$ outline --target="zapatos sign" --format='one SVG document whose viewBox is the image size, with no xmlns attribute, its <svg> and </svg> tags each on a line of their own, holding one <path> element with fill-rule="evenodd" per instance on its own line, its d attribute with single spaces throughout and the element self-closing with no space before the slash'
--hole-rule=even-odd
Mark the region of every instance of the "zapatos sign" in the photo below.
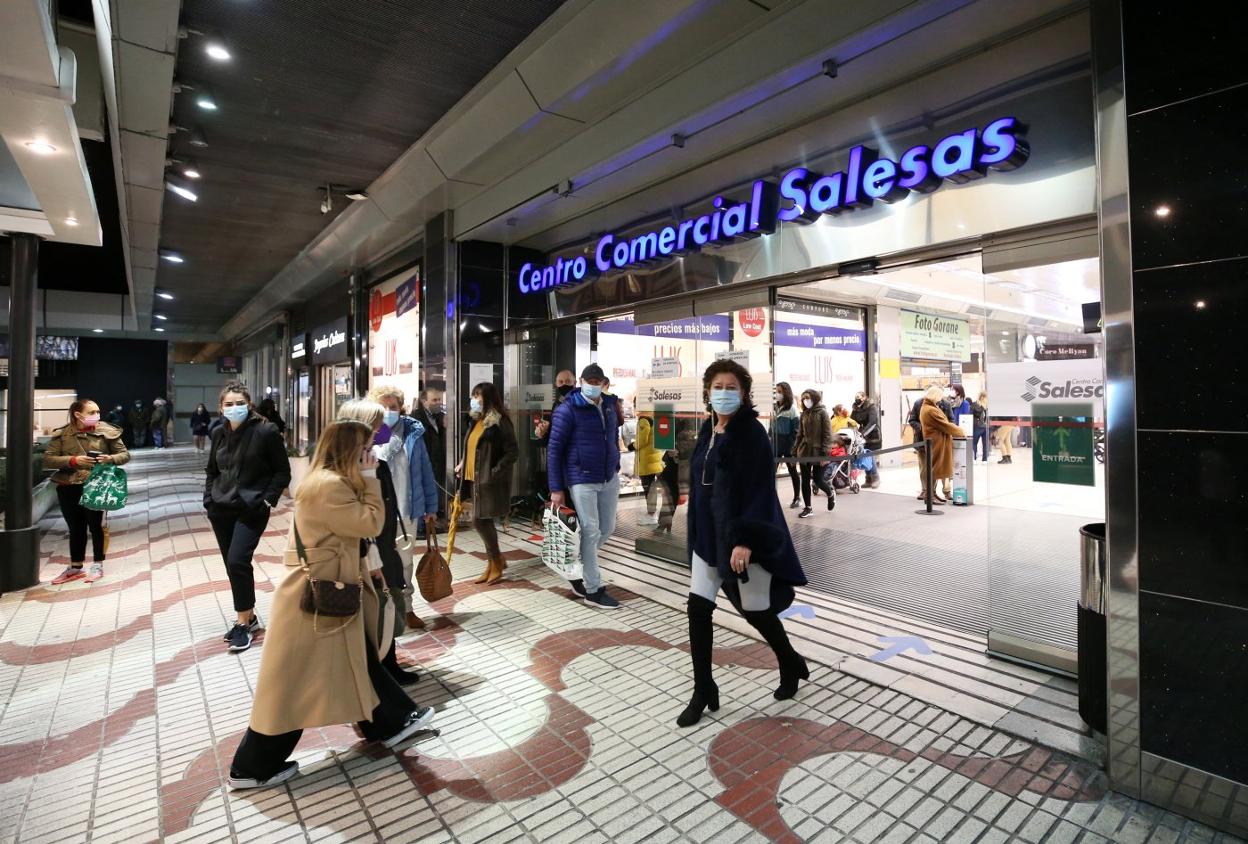
<svg viewBox="0 0 1248 844">
<path fill-rule="evenodd" d="M 989 170 L 1008 171 L 1025 164 L 1031 151 L 1023 137 L 1025 126 L 1009 115 L 941 139 L 934 147 L 920 144 L 905 150 L 896 160 L 881 156 L 877 150 L 861 145 L 850 149 L 846 171 L 823 174 L 799 166 L 784 173 L 778 184 L 763 180 L 754 181 L 747 201 L 732 204 L 719 195 L 712 200 L 712 211 L 630 237 L 609 233 L 598 239 L 591 258 L 582 255 L 568 261 L 561 257 L 546 267 L 523 264 L 517 280 L 522 293 L 540 293 L 562 285 L 580 283 L 591 276 L 638 267 L 710 245 L 747 239 L 774 232 L 780 222 L 812 222 L 823 215 L 872 206 L 876 200 L 893 204 L 914 193 L 931 193 L 947 182 L 959 184 L 986 176 Z"/>
</svg>

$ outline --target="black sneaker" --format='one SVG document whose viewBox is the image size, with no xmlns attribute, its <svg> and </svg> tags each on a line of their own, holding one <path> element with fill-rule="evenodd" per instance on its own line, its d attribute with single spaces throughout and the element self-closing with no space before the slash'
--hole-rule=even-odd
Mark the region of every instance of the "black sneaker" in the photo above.
<svg viewBox="0 0 1248 844">
<path fill-rule="evenodd" d="M 424 707 L 413 712 L 409 717 L 403 728 L 397 733 L 382 741 L 383 745 L 388 748 L 393 748 L 420 732 L 426 730 L 432 722 L 435 713 L 432 707 Z"/>
<path fill-rule="evenodd" d="M 814 513 L 812 507 L 805 507 L 799 515 L 799 518 L 803 518 L 803 519 L 812 517 Z"/>
<path fill-rule="evenodd" d="M 834 509 L 836 505 L 836 497 L 835 492 L 833 494 L 828 496 L 827 505 L 827 509 L 830 511 Z"/>
<path fill-rule="evenodd" d="M 607 594 L 605 585 L 595 592 L 586 596 L 587 603 L 599 609 L 616 609 L 620 607 L 620 602 Z"/>
<path fill-rule="evenodd" d="M 236 624 L 229 633 L 227 639 L 229 652 L 234 653 L 240 653 L 249 649 L 253 640 L 253 629 L 251 624 Z"/>
<path fill-rule="evenodd" d="M 257 614 L 253 612 L 251 620 L 246 626 L 253 635 L 262 628 Z M 234 624 L 223 636 L 223 641 L 227 643 L 231 641 L 231 637 L 234 632 L 234 627 L 239 626 Z"/>
<path fill-rule="evenodd" d="M 286 764 L 281 771 L 267 779 L 263 780 L 252 778 L 235 776 L 232 772 L 228 780 L 229 787 L 234 790 L 255 789 L 269 787 L 283 783 L 291 779 L 299 773 L 299 766 L 297 762 L 291 761 Z"/>
<path fill-rule="evenodd" d="M 569 585 L 576 596 L 584 599 L 588 597 L 588 594 L 585 588 L 583 580 L 578 579 L 569 581 Z"/>
<path fill-rule="evenodd" d="M 794 498 L 790 505 L 789 504 L 790 509 L 797 509 L 802 507 L 802 499 L 798 498 Z"/>
</svg>

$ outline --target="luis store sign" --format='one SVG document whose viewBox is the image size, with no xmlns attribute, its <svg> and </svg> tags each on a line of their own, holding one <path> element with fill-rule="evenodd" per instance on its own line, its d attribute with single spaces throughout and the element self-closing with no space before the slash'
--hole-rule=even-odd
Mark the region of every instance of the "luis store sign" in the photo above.
<svg viewBox="0 0 1248 844">
<path fill-rule="evenodd" d="M 592 256 L 580 256 L 539 268 L 528 262 L 522 266 L 517 280 L 522 294 L 539 293 L 559 286 L 578 283 L 596 275 L 637 267 L 709 245 L 773 234 L 780 222 L 812 222 L 823 215 L 872 206 L 875 200 L 893 204 L 913 193 L 931 193 L 947 181 L 958 184 L 984 177 L 989 170 L 1013 170 L 1026 162 L 1031 151 L 1023 137 L 1025 126 L 1009 115 L 994 120 L 982 128 L 972 128 L 944 137 L 933 147 L 921 144 L 907 149 L 895 161 L 862 144 L 850 149 L 846 171 L 823 175 L 801 166 L 788 170 L 777 184 L 764 180 L 754 181 L 748 201 L 729 205 L 721 195 L 712 200 L 713 211 L 628 238 L 607 233 L 598 240 Z"/>
</svg>

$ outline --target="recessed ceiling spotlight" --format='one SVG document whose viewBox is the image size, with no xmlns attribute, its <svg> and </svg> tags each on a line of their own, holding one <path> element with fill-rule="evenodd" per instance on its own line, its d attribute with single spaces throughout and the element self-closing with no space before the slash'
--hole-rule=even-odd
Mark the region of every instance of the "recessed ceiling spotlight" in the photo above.
<svg viewBox="0 0 1248 844">
<path fill-rule="evenodd" d="M 156 295 L 161 298 L 167 300 L 172 300 L 175 298 L 173 294 L 167 291 L 157 291 Z"/>
<path fill-rule="evenodd" d="M 184 176 L 190 179 L 197 179 L 201 178 L 200 172 L 195 167 L 186 167 L 182 172 Z"/>
<path fill-rule="evenodd" d="M 1207 303 L 1203 300 L 1197 300 L 1195 303 L 1195 308 L 1198 310 L 1202 310 L 1207 307 Z"/>
<path fill-rule="evenodd" d="M 171 183 L 167 183 L 167 188 L 172 192 L 181 197 L 190 201 L 195 202 L 198 200 L 198 195 L 189 189 Z"/>
<path fill-rule="evenodd" d="M 98 328 L 94 328 L 92 333 L 103 333 L 105 329 Z"/>
<path fill-rule="evenodd" d="M 28 141 L 24 145 L 35 153 L 42 155 L 49 155 L 57 152 L 57 147 L 43 140 Z"/>
<path fill-rule="evenodd" d="M 160 257 L 165 260 L 171 263 L 180 264 L 184 262 L 184 258 L 177 253 L 167 252 L 163 252 Z"/>
<path fill-rule="evenodd" d="M 1169 206 L 1164 204 L 1158 206 L 1155 210 L 1155 215 L 1160 218 L 1166 218 L 1171 214 L 1171 210 Z"/>
<path fill-rule="evenodd" d="M 165 332 L 165 328 L 161 327 L 156 327 L 153 329 L 157 332 Z"/>
<path fill-rule="evenodd" d="M 196 98 L 196 103 L 201 109 L 209 111 L 216 111 L 218 107 L 217 106 L 214 99 L 208 93 L 200 93 Z"/>
<path fill-rule="evenodd" d="M 189 142 L 192 146 L 199 148 L 208 148 L 208 143 L 205 137 L 201 131 L 195 130 L 190 133 Z"/>
<path fill-rule="evenodd" d="M 163 314 L 155 313 L 153 315 L 155 319 L 163 321 L 167 320 L 169 318 Z"/>
<path fill-rule="evenodd" d="M 78 221 L 76 217 L 70 216 L 66 217 L 64 221 L 67 226 L 73 227 L 78 225 Z"/>
<path fill-rule="evenodd" d="M 208 43 L 205 47 L 206 54 L 211 58 L 217 61 L 229 61 L 232 57 L 229 51 L 223 45 L 216 43 Z"/>
</svg>

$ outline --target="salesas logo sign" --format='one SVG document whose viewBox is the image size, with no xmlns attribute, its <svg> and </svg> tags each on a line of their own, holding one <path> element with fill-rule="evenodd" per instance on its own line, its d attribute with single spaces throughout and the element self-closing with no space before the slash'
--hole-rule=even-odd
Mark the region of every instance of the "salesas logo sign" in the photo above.
<svg viewBox="0 0 1248 844">
<path fill-rule="evenodd" d="M 526 262 L 519 271 L 518 284 L 522 294 L 541 293 L 556 287 L 578 283 L 594 275 L 634 268 L 707 247 L 773 233 L 781 222 L 811 222 L 826 214 L 837 215 L 849 210 L 870 207 L 876 200 L 893 204 L 915 193 L 931 193 L 947 182 L 959 184 L 986 176 L 990 170 L 1007 171 L 1024 165 L 1031 151 L 1023 138 L 1026 128 L 1016 117 L 1008 116 L 944 137 L 932 147 L 923 144 L 912 146 L 894 159 L 862 144 L 849 149 L 846 171 L 823 174 L 801 167 L 790 168 L 777 183 L 759 179 L 753 183 L 746 200 L 738 202 L 715 195 L 709 212 L 630 236 L 607 233 L 599 238 L 592 254 L 557 260 L 544 268 Z"/>
<path fill-rule="evenodd" d="M 1104 384 L 1090 379 L 1069 379 L 1063 382 L 1055 382 L 1032 376 L 1025 380 L 1025 388 L 1020 398 L 1030 403 L 1038 399 L 1091 399 L 1104 397 Z"/>
</svg>

